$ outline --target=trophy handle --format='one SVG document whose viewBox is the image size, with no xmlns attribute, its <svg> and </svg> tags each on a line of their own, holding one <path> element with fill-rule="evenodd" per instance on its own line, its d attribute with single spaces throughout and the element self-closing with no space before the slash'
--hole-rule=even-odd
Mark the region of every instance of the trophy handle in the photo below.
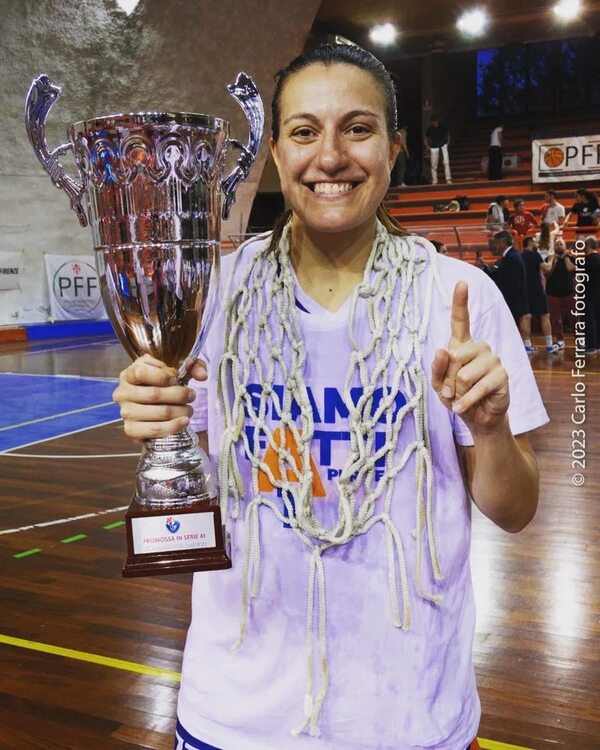
<svg viewBox="0 0 600 750">
<path fill-rule="evenodd" d="M 52 83 L 46 74 L 42 74 L 33 80 L 26 98 L 25 109 L 25 124 L 28 137 L 35 154 L 55 186 L 65 191 L 69 197 L 72 209 L 76 211 L 81 225 L 86 226 L 88 222 L 81 201 L 84 187 L 66 174 L 58 158 L 74 148 L 71 143 L 65 143 L 50 151 L 45 137 L 45 123 L 50 110 L 56 100 L 60 95 L 62 88 Z"/>
<path fill-rule="evenodd" d="M 239 183 L 246 179 L 251 167 L 255 160 L 263 139 L 265 126 L 264 106 L 260 95 L 252 78 L 245 73 L 241 72 L 234 83 L 228 85 L 228 90 L 230 94 L 238 103 L 243 110 L 248 121 L 250 130 L 248 142 L 245 146 L 235 139 L 229 139 L 230 144 L 241 151 L 237 164 L 233 171 L 222 181 L 221 185 L 225 198 L 222 209 L 222 218 L 227 220 L 231 207 L 235 201 L 235 192 Z"/>
</svg>

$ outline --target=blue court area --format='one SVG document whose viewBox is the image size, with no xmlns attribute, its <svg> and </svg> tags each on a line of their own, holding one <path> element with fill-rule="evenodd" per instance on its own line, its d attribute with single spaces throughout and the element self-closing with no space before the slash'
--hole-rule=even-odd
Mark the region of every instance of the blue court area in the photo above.
<svg viewBox="0 0 600 750">
<path fill-rule="evenodd" d="M 120 418 L 118 406 L 112 402 L 112 393 L 116 385 L 115 381 L 67 376 L 0 373 L 0 453 L 115 421 Z"/>
</svg>

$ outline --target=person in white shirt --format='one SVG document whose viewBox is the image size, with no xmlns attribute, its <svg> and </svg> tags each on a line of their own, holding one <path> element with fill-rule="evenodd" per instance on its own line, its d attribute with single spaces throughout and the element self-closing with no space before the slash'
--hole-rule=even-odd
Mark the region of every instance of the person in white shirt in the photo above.
<svg viewBox="0 0 600 750">
<path fill-rule="evenodd" d="M 561 233 L 565 218 L 566 212 L 565 207 L 556 200 L 556 191 L 552 189 L 547 189 L 544 194 L 545 201 L 540 210 L 541 218 L 542 222 L 541 231 L 536 239 L 540 244 L 541 249 L 548 255 L 553 254 L 554 241 Z M 547 225 L 547 230 L 544 226 Z"/>
<path fill-rule="evenodd" d="M 396 98 L 391 78 L 379 61 L 358 46 L 324 45 L 295 58 L 278 76 L 273 103 L 271 150 L 289 208 L 271 233 L 256 237 L 222 260 L 222 277 L 216 283 L 220 304 L 206 341 L 208 369 L 196 362 L 192 391 L 175 380 L 175 371 L 146 354 L 123 371 L 116 393 L 130 438 L 158 437 L 189 426 L 204 435 L 212 459 L 218 467 L 223 513 L 231 539 L 233 568 L 194 575 L 192 620 L 186 643 L 178 708 L 176 750 L 466 750 L 476 736 L 480 715 L 472 658 L 475 613 L 469 561 L 472 498 L 492 521 L 508 532 L 522 530 L 536 513 L 540 476 L 527 434 L 548 420 L 513 318 L 495 284 L 471 264 L 437 253 L 431 244 L 396 225 L 383 206 L 398 150 Z"/>
<path fill-rule="evenodd" d="M 542 222 L 550 225 L 556 223 L 560 228 L 564 221 L 566 213 L 565 207 L 556 200 L 556 191 L 552 189 L 545 190 L 544 198 L 545 202 L 542 206 L 541 211 Z"/>
<path fill-rule="evenodd" d="M 509 214 L 509 199 L 504 195 L 500 195 L 489 205 L 486 220 L 486 229 L 491 232 L 495 233 L 506 228 Z"/>
<path fill-rule="evenodd" d="M 502 151 L 503 129 L 503 125 L 500 124 L 492 131 L 490 140 L 488 170 L 488 180 L 498 180 L 502 179 Z"/>
</svg>

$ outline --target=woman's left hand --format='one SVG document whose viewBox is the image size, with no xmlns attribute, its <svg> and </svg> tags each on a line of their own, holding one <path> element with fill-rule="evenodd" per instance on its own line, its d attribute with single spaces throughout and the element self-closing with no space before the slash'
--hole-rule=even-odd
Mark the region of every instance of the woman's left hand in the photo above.
<svg viewBox="0 0 600 750">
<path fill-rule="evenodd" d="M 492 432 L 504 422 L 510 401 L 508 376 L 499 358 L 485 341 L 473 341 L 471 336 L 468 306 L 468 284 L 462 281 L 456 284 L 453 295 L 451 318 L 451 335 L 447 349 L 437 349 L 432 365 L 432 385 L 444 405 L 462 418 L 472 433 Z"/>
</svg>

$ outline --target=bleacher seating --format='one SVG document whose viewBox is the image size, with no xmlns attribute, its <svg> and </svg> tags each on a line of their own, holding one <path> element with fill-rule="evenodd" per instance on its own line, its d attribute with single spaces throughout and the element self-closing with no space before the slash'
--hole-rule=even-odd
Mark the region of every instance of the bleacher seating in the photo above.
<svg viewBox="0 0 600 750">
<path fill-rule="evenodd" d="M 595 119 L 579 116 L 550 119 L 540 118 L 527 121 L 505 123 L 504 155 L 517 154 L 518 167 L 504 169 L 504 180 L 488 182 L 487 175 L 482 169 L 482 159 L 486 156 L 490 128 L 488 124 L 479 122 L 471 125 L 451 144 L 450 155 L 453 184 L 419 185 L 390 189 L 386 201 L 387 208 L 405 227 L 416 233 L 445 242 L 451 253 L 471 262 L 475 260 L 479 251 L 485 259 L 492 260 L 488 248 L 489 234 L 484 227 L 488 206 L 498 195 L 503 194 L 510 198 L 523 197 L 527 209 L 538 217 L 545 189 L 551 188 L 557 191 L 557 199 L 568 210 L 573 204 L 576 187 L 584 187 L 600 196 L 600 182 L 534 184 L 531 180 L 531 140 L 536 137 L 546 137 L 556 134 L 592 132 L 597 126 Z M 466 195 L 470 202 L 469 210 L 456 212 L 442 212 L 433 210 L 436 204 L 450 201 L 458 195 Z M 572 226 L 564 231 L 563 235 L 569 244 L 580 234 L 600 233 L 600 227 L 579 229 Z"/>
</svg>

